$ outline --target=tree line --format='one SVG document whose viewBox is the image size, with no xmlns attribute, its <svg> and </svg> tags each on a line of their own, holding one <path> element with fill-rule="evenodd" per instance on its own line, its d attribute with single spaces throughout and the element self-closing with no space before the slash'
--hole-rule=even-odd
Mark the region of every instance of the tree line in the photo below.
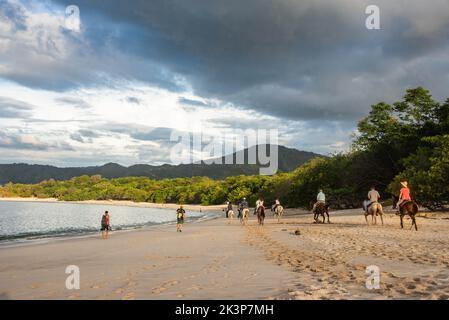
<svg viewBox="0 0 449 320">
<path fill-rule="evenodd" d="M 43 198 L 52 197 L 68 201 L 95 200 L 129 200 L 139 202 L 199 204 L 205 205 L 222 204 L 227 201 L 235 203 L 246 197 L 252 204 L 259 197 L 263 197 L 267 203 L 273 202 L 278 196 L 284 205 L 292 207 L 306 207 L 315 197 L 319 188 L 323 189 L 331 205 L 337 208 L 359 207 L 371 186 L 376 186 L 385 199 L 398 192 L 401 180 L 408 180 L 413 198 L 422 205 L 432 209 L 444 207 L 449 201 L 449 106 L 449 98 L 443 103 L 435 101 L 428 90 L 419 87 L 407 90 L 402 100 L 391 104 L 381 102 L 372 106 L 369 114 L 358 123 L 358 132 L 354 135 L 351 151 L 334 155 L 328 158 L 316 158 L 288 173 L 281 173 L 271 176 L 235 176 L 215 180 L 205 177 L 182 178 L 155 180 L 144 177 L 131 177 L 112 179 L 106 179 L 98 175 L 77 177 L 65 181 L 47 180 L 37 184 L 6 184 L 0 187 L 0 197 L 14 196 L 27 197 L 33 196 Z"/>
</svg>

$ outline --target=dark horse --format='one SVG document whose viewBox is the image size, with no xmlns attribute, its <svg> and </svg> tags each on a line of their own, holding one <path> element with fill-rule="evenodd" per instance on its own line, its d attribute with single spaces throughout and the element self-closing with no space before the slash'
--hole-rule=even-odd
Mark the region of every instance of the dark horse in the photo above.
<svg viewBox="0 0 449 320">
<path fill-rule="evenodd" d="M 257 217 L 259 225 L 264 225 L 265 214 L 265 210 L 264 206 L 259 206 L 257 210 Z"/>
<path fill-rule="evenodd" d="M 316 223 L 319 222 L 318 219 L 320 215 L 323 217 L 323 223 L 325 223 L 325 215 L 327 215 L 328 223 L 330 223 L 329 214 L 329 204 L 321 203 L 321 202 L 316 205 L 316 206 L 314 214 L 314 219 Z M 313 209 L 313 202 L 311 202 L 312 207 Z"/>
<path fill-rule="evenodd" d="M 408 201 L 406 201 L 401 204 L 399 209 L 400 223 L 402 229 L 403 227 L 403 217 L 406 215 L 410 216 L 412 223 L 411 228 L 413 228 L 413 224 L 415 226 L 415 230 L 418 231 L 418 227 L 417 226 L 415 217 L 418 211 L 418 206 L 416 202 L 412 200 Z M 397 196 L 393 196 L 393 209 L 396 209 L 399 199 Z"/>
</svg>

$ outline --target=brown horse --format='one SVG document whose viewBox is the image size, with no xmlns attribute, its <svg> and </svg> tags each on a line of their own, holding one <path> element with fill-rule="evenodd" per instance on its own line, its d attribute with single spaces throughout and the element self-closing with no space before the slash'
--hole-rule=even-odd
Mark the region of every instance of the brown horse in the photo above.
<svg viewBox="0 0 449 320">
<path fill-rule="evenodd" d="M 321 203 L 321 202 L 316 205 L 316 206 L 314 214 L 314 219 L 317 224 L 319 222 L 318 219 L 320 215 L 323 217 L 323 223 L 325 223 L 325 214 L 326 214 L 328 219 L 328 223 L 330 223 L 329 214 L 329 204 Z"/>
<path fill-rule="evenodd" d="M 264 205 L 263 207 L 262 205 L 258 207 L 257 212 L 257 217 L 259 225 L 264 225 L 265 214 L 265 210 Z"/>
<path fill-rule="evenodd" d="M 418 212 L 418 206 L 416 202 L 412 200 L 408 201 L 406 201 L 401 204 L 399 209 L 400 223 L 402 229 L 403 227 L 403 217 L 406 215 L 410 216 L 410 217 L 412 221 L 411 230 L 415 225 L 415 230 L 418 231 L 418 228 L 416 223 L 416 219 L 415 217 Z M 396 209 L 399 198 L 395 196 L 393 198 L 393 209 Z"/>
</svg>

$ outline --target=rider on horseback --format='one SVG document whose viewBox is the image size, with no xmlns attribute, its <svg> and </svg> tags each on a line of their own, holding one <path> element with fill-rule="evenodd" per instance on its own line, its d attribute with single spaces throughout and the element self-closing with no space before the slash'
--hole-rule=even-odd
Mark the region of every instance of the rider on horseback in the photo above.
<svg viewBox="0 0 449 320">
<path fill-rule="evenodd" d="M 261 197 L 256 201 L 256 205 L 255 209 L 254 214 L 256 214 L 258 209 L 260 208 L 258 207 L 262 207 L 264 206 L 264 202 L 262 198 Z"/>
<path fill-rule="evenodd" d="M 280 204 L 279 198 L 276 198 L 275 200 L 275 204 L 273 205 L 271 210 L 274 212 L 275 212 L 277 207 L 281 205 Z"/>
<path fill-rule="evenodd" d="M 318 194 L 317 195 L 317 200 L 315 204 L 314 204 L 312 209 L 312 213 L 315 213 L 316 208 L 319 203 L 321 203 L 325 204 L 326 200 L 325 195 L 322 189 L 320 189 Z"/>
<path fill-rule="evenodd" d="M 228 214 L 230 210 L 231 212 L 233 209 L 232 203 L 228 201 L 227 203 L 226 212 L 226 218 L 228 218 Z"/>
<path fill-rule="evenodd" d="M 369 191 L 367 196 L 369 200 L 365 200 L 363 204 L 364 206 L 365 212 L 368 212 L 369 207 L 374 203 L 377 203 L 380 198 L 381 198 L 380 195 L 373 185 L 370 191 Z"/>
<path fill-rule="evenodd" d="M 402 205 L 403 204 L 408 201 L 411 201 L 410 188 L 409 190 L 407 181 L 402 181 L 404 182 L 400 182 L 402 186 L 402 187 L 400 190 L 399 199 L 396 205 L 397 205 L 397 209 L 399 213 Z"/>
<path fill-rule="evenodd" d="M 241 218 L 243 209 L 248 208 L 249 206 L 247 201 L 246 198 L 243 198 L 241 202 L 239 203 L 238 207 L 239 215 L 238 213 L 238 218 Z"/>
</svg>

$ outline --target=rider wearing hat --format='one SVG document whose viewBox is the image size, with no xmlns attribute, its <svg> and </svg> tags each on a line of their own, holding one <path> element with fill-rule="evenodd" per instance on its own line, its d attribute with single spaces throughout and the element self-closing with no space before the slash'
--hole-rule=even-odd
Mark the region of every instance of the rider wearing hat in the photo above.
<svg viewBox="0 0 449 320">
<path fill-rule="evenodd" d="M 408 201 L 411 201 L 410 189 L 408 187 L 408 183 L 407 181 L 403 181 L 399 183 L 401 183 L 402 187 L 400 190 L 399 199 L 397 205 L 398 211 L 400 211 L 400 206 L 404 203 Z"/>
</svg>

